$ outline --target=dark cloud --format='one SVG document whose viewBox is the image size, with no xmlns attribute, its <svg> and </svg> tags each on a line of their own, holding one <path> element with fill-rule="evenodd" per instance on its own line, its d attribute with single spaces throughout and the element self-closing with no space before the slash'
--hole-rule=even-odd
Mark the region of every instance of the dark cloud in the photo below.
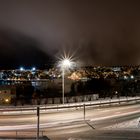
<svg viewBox="0 0 140 140">
<path fill-rule="evenodd" d="M 20 33 L 35 39 L 35 40 L 41 43 L 35 47 L 30 47 L 30 50 L 38 49 L 38 50 L 55 57 L 56 54 L 65 48 L 68 48 L 75 53 L 78 58 L 85 64 L 96 65 L 131 65 L 140 64 L 140 38 L 139 40 L 140 32 L 140 2 L 133 0 L 129 1 L 123 0 L 84 0 L 77 1 L 73 0 L 32 0 L 28 1 L 24 0 L 0 0 L 0 27 L 3 28 L 3 26 L 16 31 L 20 32 Z M 28 52 L 28 48 L 24 47 L 26 52 Z M 16 57 L 16 60 L 21 60 Z M 13 49 L 15 47 L 11 46 Z"/>
<path fill-rule="evenodd" d="M 10 29 L 6 30 L 2 29 L 1 31 L 0 29 L 0 50 L 1 48 L 0 55 L 0 69 L 6 68 L 4 69 L 11 68 L 18 68 L 21 66 L 25 66 L 26 68 L 30 68 L 33 66 L 35 66 L 39 68 L 43 68 L 45 64 L 47 69 L 50 65 L 52 65 L 47 63 L 51 61 L 51 57 L 45 53 L 41 50 L 39 48 L 41 45 L 35 40 L 17 32 L 9 30 Z"/>
</svg>

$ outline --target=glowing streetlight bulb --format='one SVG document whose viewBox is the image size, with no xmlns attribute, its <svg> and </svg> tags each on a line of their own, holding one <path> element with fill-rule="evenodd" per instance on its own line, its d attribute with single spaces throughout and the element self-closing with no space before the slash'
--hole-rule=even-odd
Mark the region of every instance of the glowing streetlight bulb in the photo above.
<svg viewBox="0 0 140 140">
<path fill-rule="evenodd" d="M 67 59 L 62 60 L 62 68 L 69 68 L 71 65 L 71 61 L 70 60 L 66 58 Z"/>
</svg>

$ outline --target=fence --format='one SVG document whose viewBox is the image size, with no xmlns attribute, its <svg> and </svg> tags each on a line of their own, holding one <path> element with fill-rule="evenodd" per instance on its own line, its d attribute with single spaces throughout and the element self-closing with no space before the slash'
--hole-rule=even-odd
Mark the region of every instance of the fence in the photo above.
<svg viewBox="0 0 140 140">
<path fill-rule="evenodd" d="M 53 104 L 47 105 L 49 104 L 44 105 L 46 104 L 40 105 L 35 105 L 15 106 L 17 107 L 13 106 L 1 106 L 0 109 L 0 113 L 1 113 L 17 112 L 18 111 L 20 113 L 26 111 L 26 112 L 31 111 L 34 113 L 36 112 L 36 107 L 39 106 L 41 111 L 48 111 L 50 110 L 57 111 L 61 109 L 65 109 L 72 108 L 72 109 L 83 108 L 83 104 L 84 105 L 88 107 L 96 107 L 110 105 L 116 104 L 131 103 L 135 103 L 140 102 L 140 97 L 136 96 L 138 97 L 129 97 L 113 98 L 114 99 L 109 98 L 105 99 L 101 99 L 90 101 L 79 102 L 73 103 L 57 104 Z M 85 97 L 89 98 L 92 96 L 87 96 Z"/>
<path fill-rule="evenodd" d="M 91 101 L 98 100 L 99 99 L 99 95 L 97 94 L 93 94 L 91 95 L 87 95 L 79 96 L 65 97 L 64 98 L 65 103 L 73 103 L 80 102 Z M 45 99 L 41 99 L 40 102 L 41 105 L 46 104 L 61 104 L 62 102 L 62 98 L 49 98 Z M 37 105 L 37 103 L 38 105 L 37 100 L 32 100 L 32 104 Z"/>
</svg>

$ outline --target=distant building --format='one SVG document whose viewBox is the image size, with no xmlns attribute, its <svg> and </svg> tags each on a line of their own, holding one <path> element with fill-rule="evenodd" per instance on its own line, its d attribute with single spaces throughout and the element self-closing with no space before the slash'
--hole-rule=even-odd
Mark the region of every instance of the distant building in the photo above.
<svg viewBox="0 0 140 140">
<path fill-rule="evenodd" d="M 115 72 L 120 72 L 121 70 L 121 68 L 119 67 L 114 67 L 111 69 Z"/>
</svg>

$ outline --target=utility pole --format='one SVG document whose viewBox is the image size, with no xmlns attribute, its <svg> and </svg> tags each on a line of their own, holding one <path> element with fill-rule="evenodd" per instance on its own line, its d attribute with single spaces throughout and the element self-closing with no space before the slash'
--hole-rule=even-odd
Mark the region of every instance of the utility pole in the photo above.
<svg viewBox="0 0 140 140">
<path fill-rule="evenodd" d="M 40 109 L 41 108 L 37 107 L 37 140 L 39 140 L 39 129 L 40 117 Z"/>
<path fill-rule="evenodd" d="M 62 70 L 62 103 L 64 104 L 65 101 L 64 100 L 65 88 L 65 76 L 64 67 Z"/>
<path fill-rule="evenodd" d="M 85 119 L 85 104 L 83 104 L 84 114 L 84 121 Z"/>
</svg>

